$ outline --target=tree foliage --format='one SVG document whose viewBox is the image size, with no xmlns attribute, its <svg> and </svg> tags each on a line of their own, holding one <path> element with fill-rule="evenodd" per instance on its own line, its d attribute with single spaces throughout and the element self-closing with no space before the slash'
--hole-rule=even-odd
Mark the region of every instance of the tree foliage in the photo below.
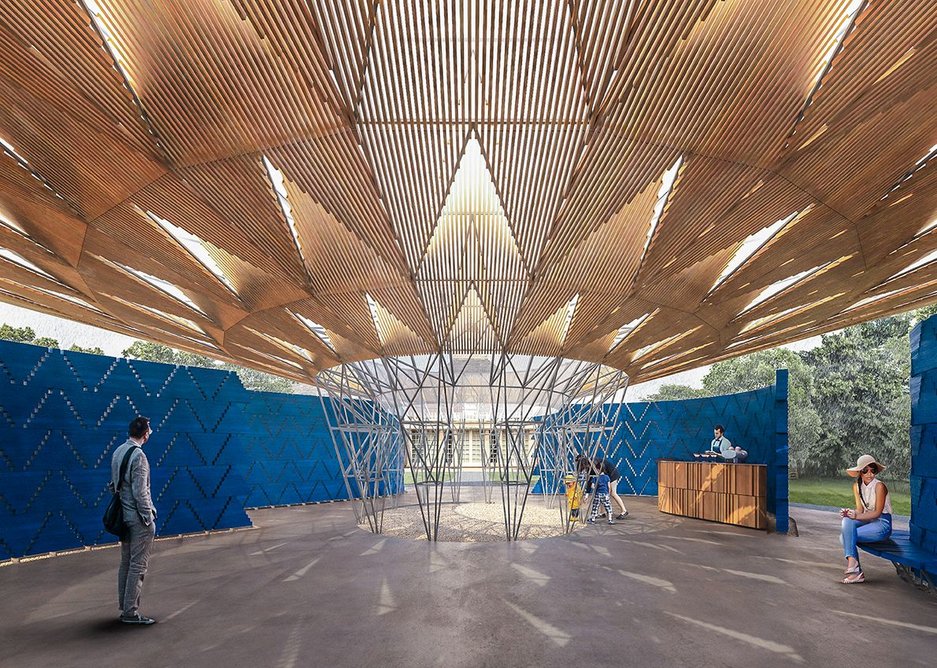
<svg viewBox="0 0 937 668">
<path fill-rule="evenodd" d="M 245 388 L 257 391 L 264 391 L 284 393 L 291 393 L 294 385 L 292 381 L 269 374 L 228 363 L 224 363 L 203 355 L 174 349 L 162 344 L 137 340 L 130 346 L 122 352 L 122 356 L 128 358 L 170 364 L 211 368 L 236 372 Z"/>
<path fill-rule="evenodd" d="M 171 364 L 211 368 L 236 372 L 245 388 L 253 390 L 286 393 L 293 393 L 295 384 L 287 379 L 228 363 L 221 362 L 204 355 L 174 349 L 163 344 L 137 340 L 121 353 L 122 357 Z M 58 340 L 48 337 L 36 337 L 35 331 L 30 327 L 14 327 L 5 323 L 0 328 L 0 339 L 54 348 L 61 348 Z M 87 348 L 74 343 L 69 349 L 70 351 L 104 355 L 104 351 L 98 346 Z"/>
<path fill-rule="evenodd" d="M 69 349 L 69 351 L 74 352 L 80 352 L 99 355 L 104 355 L 104 350 L 97 346 L 89 348 L 83 347 L 77 344 L 73 344 Z"/>
<path fill-rule="evenodd" d="M 662 384 L 656 393 L 647 397 L 645 401 L 660 401 L 681 400 L 697 398 L 709 396 L 707 392 L 703 389 L 693 388 L 685 385 L 675 384 Z"/>
<path fill-rule="evenodd" d="M 50 348 L 59 348 L 60 346 L 59 341 L 50 337 L 39 337 L 30 342 L 31 344 L 43 347 Z"/>
<path fill-rule="evenodd" d="M 909 427 L 910 423 L 908 318 L 903 315 L 854 326 L 835 334 L 825 335 L 820 346 L 803 354 L 814 370 L 816 381 L 812 402 L 823 419 L 811 460 L 806 467 L 821 473 L 829 473 L 846 468 L 861 454 L 870 453 L 892 468 L 889 474 L 904 477 L 910 468 Z"/>
<path fill-rule="evenodd" d="M 0 339 L 21 343 L 25 343 L 45 347 L 59 348 L 59 344 L 58 340 L 48 337 L 41 337 L 37 338 L 34 330 L 30 327 L 14 327 L 5 323 L 0 328 Z"/>
<path fill-rule="evenodd" d="M 821 419 L 811 400 L 815 386 L 813 370 L 798 353 L 787 349 L 778 348 L 754 353 L 714 364 L 703 379 L 703 385 L 707 396 L 712 396 L 747 391 L 771 385 L 775 382 L 776 370 L 784 368 L 789 369 L 789 458 L 796 465 L 802 464 L 809 459 L 820 430 Z"/>
<path fill-rule="evenodd" d="M 702 389 L 678 385 L 664 385 L 648 399 L 656 401 L 736 393 L 770 385 L 774 382 L 776 369 L 789 368 L 789 442 L 791 463 L 806 472 L 821 475 L 838 475 L 862 454 L 871 453 L 888 466 L 888 477 L 903 478 L 908 474 L 910 463 L 909 333 L 913 324 L 937 313 L 936 305 L 905 314 L 859 324 L 835 333 L 824 335 L 819 346 L 809 351 L 799 352 L 783 349 L 763 351 L 717 363 L 710 368 L 702 382 Z"/>
<path fill-rule="evenodd" d="M 0 328 L 0 339 L 16 342 L 25 343 L 32 343 L 35 338 L 35 333 L 33 329 L 29 327 L 17 328 L 5 323 Z"/>
</svg>

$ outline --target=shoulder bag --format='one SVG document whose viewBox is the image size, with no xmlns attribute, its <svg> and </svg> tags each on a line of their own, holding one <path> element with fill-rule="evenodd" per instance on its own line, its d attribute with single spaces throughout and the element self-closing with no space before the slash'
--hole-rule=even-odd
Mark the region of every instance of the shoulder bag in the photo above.
<svg viewBox="0 0 937 668">
<path fill-rule="evenodd" d="M 123 517 L 123 510 L 120 496 L 120 492 L 129 462 L 130 457 L 139 446 L 133 446 L 128 449 L 123 458 L 120 468 L 117 486 L 111 499 L 103 515 L 103 525 L 106 531 L 122 539 L 126 529 Z"/>
</svg>

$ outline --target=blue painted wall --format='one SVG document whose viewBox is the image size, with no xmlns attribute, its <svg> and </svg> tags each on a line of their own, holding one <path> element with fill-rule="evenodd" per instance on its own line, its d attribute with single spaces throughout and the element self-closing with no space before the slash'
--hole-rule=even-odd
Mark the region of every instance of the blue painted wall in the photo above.
<svg viewBox="0 0 937 668">
<path fill-rule="evenodd" d="M 152 492 L 159 512 L 158 531 L 165 535 L 250 525 L 244 507 L 336 500 L 348 498 L 318 397 L 246 391 L 234 373 L 113 358 L 0 341 L 0 559 L 110 542 L 100 523 L 107 502 L 110 454 L 125 439 L 128 422 L 138 414 L 150 416 L 155 432 L 145 449 L 152 465 Z M 786 372 L 779 372 L 777 386 L 747 393 L 680 402 L 634 403 L 624 405 L 619 454 L 624 479 L 619 490 L 633 494 L 656 494 L 656 458 L 686 458 L 708 445 L 714 422 L 726 424 L 728 437 L 750 451 L 750 461 L 769 464 L 769 509 L 778 515 L 778 531 L 787 531 L 787 415 Z"/>
<path fill-rule="evenodd" d="M 777 532 L 786 533 L 788 529 L 788 370 L 778 370 L 775 385 L 757 390 L 735 394 L 679 401 L 645 402 L 624 404 L 617 456 L 622 458 L 620 469 L 623 479 L 619 484 L 619 490 L 631 494 L 657 494 L 657 458 L 691 460 L 693 453 L 707 449 L 713 437 L 713 426 L 718 423 L 725 426 L 727 438 L 749 452 L 748 463 L 766 464 L 768 468 L 768 512 L 776 516 Z"/>
<path fill-rule="evenodd" d="M 151 465 L 152 494 L 159 513 L 158 532 L 163 535 L 250 525 L 244 507 L 347 498 L 318 397 L 252 392 L 244 389 L 235 373 L 111 358 L 0 341 L 0 559 L 113 541 L 101 528 L 101 516 L 110 496 L 106 490 L 111 452 L 126 439 L 127 424 L 139 413 L 148 416 L 155 431 L 145 449 Z"/>
<path fill-rule="evenodd" d="M 910 389 L 912 406 L 910 431 L 911 453 L 910 483 L 911 487 L 911 509 L 910 532 L 912 542 L 932 552 L 937 554 L 937 316 L 932 316 L 911 330 L 911 368 Z"/>
<path fill-rule="evenodd" d="M 767 510 L 776 516 L 777 532 L 786 533 L 788 529 L 788 370 L 778 370 L 774 386 L 736 394 L 689 400 L 627 403 L 622 406 L 619 429 L 609 447 L 622 475 L 618 488 L 620 493 L 639 495 L 657 495 L 657 459 L 691 460 L 693 454 L 708 449 L 713 437 L 713 425 L 722 423 L 729 439 L 749 452 L 748 463 L 767 464 L 768 487 Z"/>
</svg>

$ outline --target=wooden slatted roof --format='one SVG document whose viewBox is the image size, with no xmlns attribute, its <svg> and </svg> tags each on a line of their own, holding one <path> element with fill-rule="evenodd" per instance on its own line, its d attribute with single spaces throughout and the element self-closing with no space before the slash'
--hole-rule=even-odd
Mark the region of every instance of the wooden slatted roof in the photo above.
<svg viewBox="0 0 937 668">
<path fill-rule="evenodd" d="M 677 3 L 646 0 L 327 0 L 43 0 L 6 0 L 0 21 L 0 300 L 308 381 L 323 367 L 382 355 L 495 349 L 605 361 L 641 381 L 937 301 L 937 13 L 933 2 L 916 0 L 685 0 Z"/>
</svg>

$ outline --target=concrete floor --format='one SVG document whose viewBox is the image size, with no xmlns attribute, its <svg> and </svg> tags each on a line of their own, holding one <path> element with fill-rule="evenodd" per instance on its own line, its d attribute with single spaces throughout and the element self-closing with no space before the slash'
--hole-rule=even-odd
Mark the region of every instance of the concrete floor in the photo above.
<svg viewBox="0 0 937 668">
<path fill-rule="evenodd" d="M 864 561 L 868 583 L 843 586 L 834 513 L 795 508 L 799 539 L 659 514 L 654 499 L 629 499 L 632 518 L 612 526 L 585 527 L 573 536 L 507 544 L 436 543 L 377 537 L 356 528 L 350 504 L 337 504 L 252 511 L 257 528 L 212 536 L 162 540 L 155 545 L 141 611 L 159 620 L 153 627 L 127 627 L 116 622 L 116 549 L 97 550 L 0 567 L 0 666 L 211 666 L 215 668 L 321 666 L 660 666 L 879 666 L 934 665 L 937 646 L 937 597 L 922 594 L 898 579 L 890 563 L 869 556 Z"/>
</svg>

